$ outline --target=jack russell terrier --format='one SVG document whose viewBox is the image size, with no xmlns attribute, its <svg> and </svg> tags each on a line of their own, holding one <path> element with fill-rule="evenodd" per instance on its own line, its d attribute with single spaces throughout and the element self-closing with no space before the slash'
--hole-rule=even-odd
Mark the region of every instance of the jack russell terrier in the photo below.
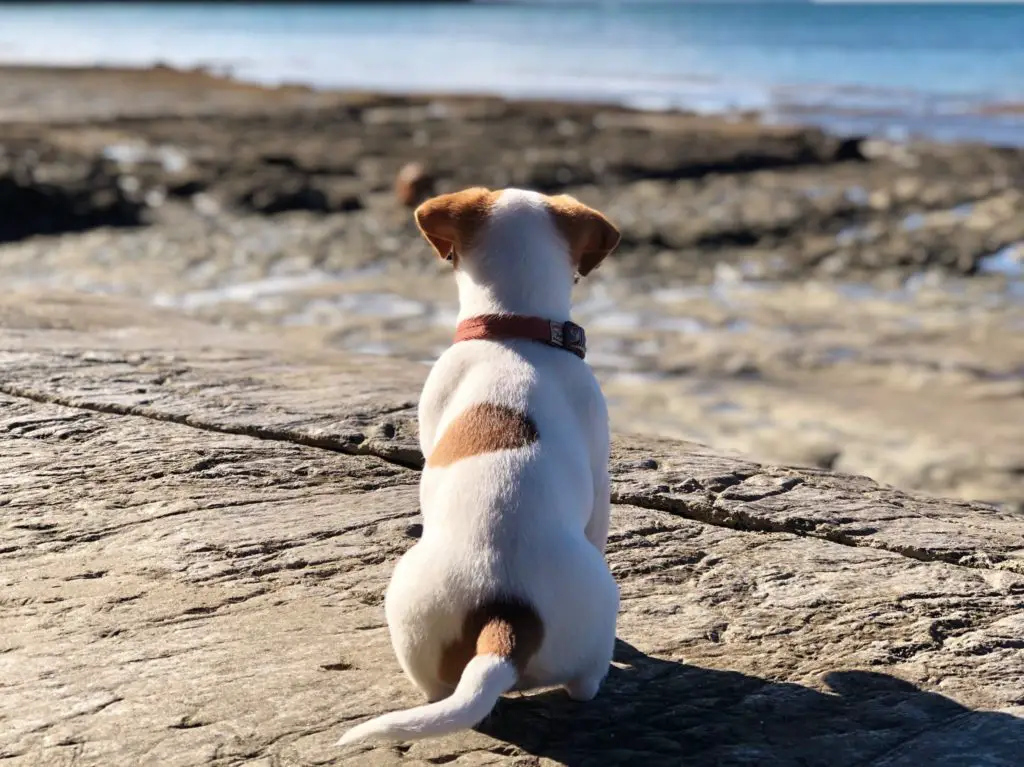
<svg viewBox="0 0 1024 767">
<path fill-rule="evenodd" d="M 423 536 L 397 563 L 384 602 L 394 651 L 405 674 L 426 695 L 426 705 L 377 717 L 348 730 L 338 745 L 364 740 L 405 741 L 457 732 L 481 723 L 506 691 L 561 685 L 574 700 L 592 700 L 607 675 L 613 652 L 620 595 L 604 557 L 610 515 L 609 432 L 606 402 L 585 357 L 584 330 L 570 321 L 571 291 L 577 275 L 589 274 L 619 244 L 619 231 L 601 214 L 566 195 L 550 196 L 522 190 L 473 188 L 428 199 L 415 210 L 416 224 L 440 257 L 453 263 L 461 303 L 454 345 L 442 354 L 430 372 L 419 403 L 420 444 L 426 461 L 420 484 Z"/>
</svg>

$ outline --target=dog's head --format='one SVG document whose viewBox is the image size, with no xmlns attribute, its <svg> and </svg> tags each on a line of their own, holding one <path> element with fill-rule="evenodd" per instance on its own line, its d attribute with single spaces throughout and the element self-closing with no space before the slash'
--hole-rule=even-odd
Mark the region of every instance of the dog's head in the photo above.
<svg viewBox="0 0 1024 767">
<path fill-rule="evenodd" d="M 600 213 L 568 195 L 551 196 L 515 189 L 494 191 L 484 188 L 471 188 L 459 192 L 432 197 L 415 210 L 416 223 L 439 257 L 451 261 L 457 271 L 467 272 L 480 284 L 496 283 L 527 274 L 540 281 L 578 274 L 584 276 L 594 270 L 616 247 L 621 237 L 617 228 Z"/>
</svg>

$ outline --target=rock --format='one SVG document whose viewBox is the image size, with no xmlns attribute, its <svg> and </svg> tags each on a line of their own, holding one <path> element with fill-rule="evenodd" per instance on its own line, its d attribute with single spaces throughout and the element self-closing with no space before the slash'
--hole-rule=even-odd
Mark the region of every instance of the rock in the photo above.
<svg viewBox="0 0 1024 767">
<path fill-rule="evenodd" d="M 14 767 L 72 761 L 80 765 L 137 764 L 558 764 L 950 765 L 1017 765 L 1024 746 L 1024 656 L 1020 651 L 1024 600 L 1024 518 L 981 506 L 911 496 L 850 475 L 767 466 L 688 443 L 619 437 L 612 458 L 614 504 L 608 557 L 623 596 L 615 664 L 599 697 L 586 705 L 573 704 L 558 690 L 506 698 L 479 731 L 404 746 L 342 751 L 332 744 L 353 721 L 419 702 L 394 661 L 381 602 L 393 563 L 420 535 L 413 405 L 426 368 L 381 358 L 353 358 L 270 337 L 225 331 L 128 302 L 52 293 L 0 297 L 0 504 L 5 532 L 0 549 L 0 668 L 4 682 L 0 755 Z"/>
<path fill-rule="evenodd" d="M 142 223 L 142 212 L 145 208 L 144 195 L 131 192 L 118 174 L 109 172 L 102 163 L 81 158 L 62 157 L 41 159 L 36 153 L 26 152 L 9 159 L 6 164 L 0 156 L 0 232 L 0 242 L 18 240 L 34 235 L 86 230 L 103 226 L 135 226 Z"/>
<path fill-rule="evenodd" d="M 361 196 L 343 179 L 321 179 L 298 175 L 281 177 L 277 174 L 256 173 L 251 177 L 240 177 L 227 184 L 229 203 L 242 209 L 266 215 L 301 210 L 324 213 L 351 212 L 362 208 Z"/>
<path fill-rule="evenodd" d="M 434 181 L 421 163 L 412 162 L 405 165 L 399 170 L 395 182 L 395 195 L 399 203 L 407 207 L 414 207 L 427 198 L 433 189 Z"/>
</svg>

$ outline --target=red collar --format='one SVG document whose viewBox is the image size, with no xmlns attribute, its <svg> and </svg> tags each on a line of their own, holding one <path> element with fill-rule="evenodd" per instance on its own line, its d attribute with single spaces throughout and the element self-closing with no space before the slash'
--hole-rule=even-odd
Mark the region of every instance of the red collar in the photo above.
<svg viewBox="0 0 1024 767">
<path fill-rule="evenodd" d="M 584 329 L 575 323 L 550 321 L 537 317 L 514 315 L 480 315 L 460 322 L 456 328 L 455 342 L 470 340 L 522 339 L 536 341 L 569 351 L 584 359 L 586 352 L 586 341 Z"/>
</svg>

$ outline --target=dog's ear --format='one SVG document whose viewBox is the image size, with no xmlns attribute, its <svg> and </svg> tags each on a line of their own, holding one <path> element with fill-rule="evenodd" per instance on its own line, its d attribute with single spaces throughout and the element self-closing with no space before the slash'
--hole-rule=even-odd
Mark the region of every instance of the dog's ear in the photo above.
<svg viewBox="0 0 1024 767">
<path fill-rule="evenodd" d="M 437 196 L 427 200 L 416 208 L 414 215 L 418 227 L 441 259 L 456 258 L 459 252 L 469 247 L 486 220 L 494 199 L 494 194 L 486 188 L 474 187 L 458 192 Z"/>
<path fill-rule="evenodd" d="M 549 198 L 549 204 L 559 229 L 568 242 L 571 257 L 579 274 L 585 276 L 598 266 L 617 246 L 620 240 L 620 234 L 617 228 L 601 213 L 585 205 L 569 195 L 558 195 Z"/>
</svg>

